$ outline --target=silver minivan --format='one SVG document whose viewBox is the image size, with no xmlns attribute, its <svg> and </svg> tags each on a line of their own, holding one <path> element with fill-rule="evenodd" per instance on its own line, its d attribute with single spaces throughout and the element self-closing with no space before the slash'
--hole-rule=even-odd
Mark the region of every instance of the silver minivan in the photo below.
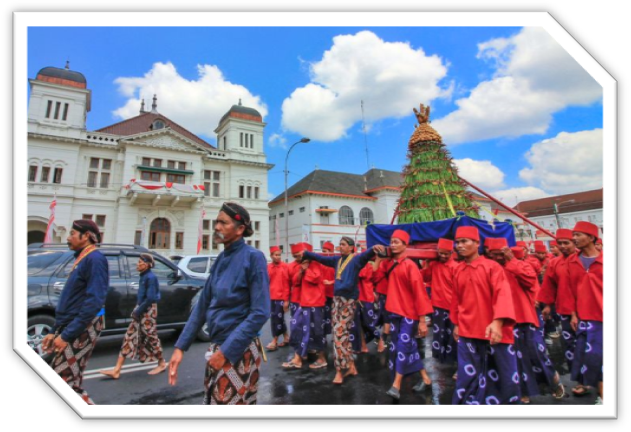
<svg viewBox="0 0 631 432">
<path fill-rule="evenodd" d="M 198 278 L 202 278 L 206 279 L 210 274 L 210 270 L 215 260 L 217 259 L 218 255 L 190 255 L 186 256 L 173 256 L 169 258 L 184 272 L 190 276 Z"/>
</svg>

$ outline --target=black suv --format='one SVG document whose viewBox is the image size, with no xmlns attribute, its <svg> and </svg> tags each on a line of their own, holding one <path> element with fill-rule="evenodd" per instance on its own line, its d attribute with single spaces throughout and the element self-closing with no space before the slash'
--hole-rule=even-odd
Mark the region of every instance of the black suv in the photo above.
<svg viewBox="0 0 631 432">
<path fill-rule="evenodd" d="M 165 257 L 139 246 L 111 244 L 99 244 L 98 249 L 107 258 L 109 269 L 109 287 L 105 304 L 105 325 L 102 335 L 124 334 L 131 320 L 130 315 L 136 303 L 139 286 L 139 274 L 135 267 L 141 253 L 149 253 L 154 256 L 155 265 L 152 271 L 157 277 L 160 283 L 161 299 L 158 304 L 158 329 L 182 329 L 205 284 L 205 280 L 192 277 L 187 275 Z M 41 341 L 49 332 L 55 321 L 55 309 L 74 261 L 74 252 L 68 249 L 66 245 L 37 243 L 29 245 L 28 252 L 28 315 L 27 336 L 29 345 L 45 359 L 50 358 L 41 350 Z M 198 336 L 201 340 L 208 341 L 208 335 L 203 328 Z"/>
</svg>

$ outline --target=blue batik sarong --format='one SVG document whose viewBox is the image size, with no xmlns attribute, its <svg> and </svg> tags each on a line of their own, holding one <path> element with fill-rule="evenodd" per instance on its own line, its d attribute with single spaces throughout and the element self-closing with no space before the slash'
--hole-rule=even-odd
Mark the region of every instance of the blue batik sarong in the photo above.
<svg viewBox="0 0 631 432">
<path fill-rule="evenodd" d="M 576 338 L 576 332 L 572 328 L 570 324 L 571 322 L 571 315 L 559 315 L 560 320 L 562 328 L 562 343 L 564 352 L 564 356 L 570 373 L 572 370 L 572 364 L 575 356 Z"/>
<path fill-rule="evenodd" d="M 287 328 L 284 317 L 284 306 L 285 302 L 282 300 L 271 300 L 270 316 L 270 320 L 271 330 L 272 337 L 276 337 L 287 333 Z"/>
<path fill-rule="evenodd" d="M 353 350 L 357 352 L 361 351 L 361 344 L 362 332 L 366 342 L 367 343 L 374 339 L 379 340 L 380 334 L 377 325 L 379 318 L 379 313 L 378 304 L 363 301 L 358 303 L 358 306 L 355 311 L 354 319 L 351 325 L 351 335 L 354 337 L 351 339 Z"/>
<path fill-rule="evenodd" d="M 326 297 L 326 302 L 324 308 L 324 328 L 325 336 L 332 333 L 332 316 L 333 302 L 333 298 Z"/>
<path fill-rule="evenodd" d="M 299 303 L 294 302 L 290 302 L 289 308 L 290 316 L 292 317 L 294 316 L 296 312 L 300 307 Z"/>
<path fill-rule="evenodd" d="M 418 373 L 425 367 L 418 351 L 418 345 L 415 337 L 418 332 L 419 321 L 406 318 L 396 314 L 392 313 L 389 316 L 391 341 L 389 347 L 390 353 L 390 357 L 388 365 L 394 378 L 395 372 L 404 376 L 414 373 Z"/>
<path fill-rule="evenodd" d="M 515 339 L 514 347 L 516 352 L 518 370 L 520 374 L 521 382 L 521 390 L 522 396 L 534 396 L 539 394 L 539 383 L 545 383 L 552 389 L 556 387 L 554 381 L 556 373 L 553 365 L 546 352 L 546 348 L 543 338 L 538 330 L 534 325 L 528 323 L 516 324 L 513 331 Z"/>
<path fill-rule="evenodd" d="M 485 405 L 510 404 L 519 404 L 521 395 L 520 390 L 520 375 L 517 369 L 517 357 L 513 345 L 501 343 L 492 346 L 488 340 L 469 338 L 460 336 L 457 342 L 458 354 L 458 368 L 456 384 L 451 404 Z"/>
<path fill-rule="evenodd" d="M 576 344 L 572 369 L 572 380 L 576 381 L 586 386 L 594 386 L 603 381 L 603 323 L 596 321 L 580 321 L 576 335 Z"/>
<path fill-rule="evenodd" d="M 457 361 L 457 348 L 456 343 L 453 337 L 453 330 L 454 326 L 449 317 L 449 311 L 441 308 L 435 307 L 432 319 L 433 338 L 432 343 L 432 357 L 437 359 L 441 363 L 451 363 Z"/>
<path fill-rule="evenodd" d="M 296 312 L 292 319 L 292 331 L 290 337 L 290 346 L 294 349 L 296 353 L 302 357 L 306 357 L 309 351 L 322 351 L 326 349 L 326 337 L 324 331 L 324 307 L 301 307 Z"/>
</svg>

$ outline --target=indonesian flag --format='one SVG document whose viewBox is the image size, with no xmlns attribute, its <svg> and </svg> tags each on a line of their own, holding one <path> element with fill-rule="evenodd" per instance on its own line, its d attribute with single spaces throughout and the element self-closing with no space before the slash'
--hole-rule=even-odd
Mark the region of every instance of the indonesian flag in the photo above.
<svg viewBox="0 0 631 432">
<path fill-rule="evenodd" d="M 55 209 L 57 204 L 56 197 L 56 193 L 52 202 L 49 207 L 50 211 L 50 215 L 45 235 L 44 242 L 45 243 L 52 243 L 53 241 L 53 227 L 55 219 Z"/>
<path fill-rule="evenodd" d="M 205 210 L 202 206 L 201 211 L 200 218 L 198 228 L 198 235 L 197 250 L 197 254 L 199 254 L 202 247 L 203 227 L 203 221 L 206 214 Z"/>
</svg>

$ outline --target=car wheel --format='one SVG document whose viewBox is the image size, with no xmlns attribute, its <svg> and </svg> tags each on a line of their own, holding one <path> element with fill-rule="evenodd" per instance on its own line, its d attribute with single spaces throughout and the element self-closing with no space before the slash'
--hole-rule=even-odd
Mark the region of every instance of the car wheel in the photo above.
<svg viewBox="0 0 631 432">
<path fill-rule="evenodd" d="M 197 338 L 202 341 L 205 342 L 209 342 L 210 340 L 210 336 L 208 332 L 207 325 L 207 323 L 204 323 L 204 324 L 197 334 Z"/>
<path fill-rule="evenodd" d="M 47 354 L 42 348 L 42 341 L 45 336 L 51 333 L 51 331 L 55 323 L 55 318 L 49 315 L 36 315 L 28 319 L 27 328 L 27 343 L 40 357 L 46 361 L 52 360 L 52 354 Z"/>
</svg>

